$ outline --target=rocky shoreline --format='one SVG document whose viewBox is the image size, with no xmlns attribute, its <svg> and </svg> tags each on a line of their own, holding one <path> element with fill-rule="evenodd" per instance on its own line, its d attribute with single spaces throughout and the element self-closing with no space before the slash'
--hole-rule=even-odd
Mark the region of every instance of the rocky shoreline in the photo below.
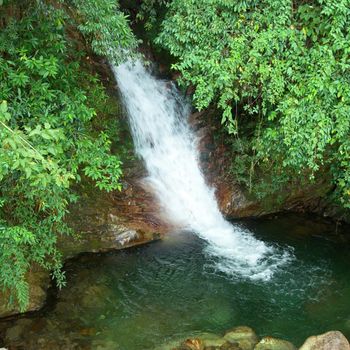
<svg viewBox="0 0 350 350">
<path fill-rule="evenodd" d="M 291 342 L 284 340 L 267 336 L 260 339 L 251 327 L 242 326 L 231 329 L 222 336 L 210 333 L 206 333 L 182 340 L 169 343 L 156 348 L 155 350 L 295 350 L 297 349 Z M 350 350 L 350 346 L 348 341 L 342 333 L 338 331 L 330 331 L 323 334 L 309 337 L 298 350 Z"/>
<path fill-rule="evenodd" d="M 143 181 L 144 171 L 141 164 L 137 161 L 131 163 L 127 169 L 122 192 L 109 194 L 101 192 L 87 182 L 79 189 L 81 200 L 72 207 L 67 220 L 77 235 L 73 237 L 67 236 L 59 238 L 59 246 L 65 260 L 87 252 L 103 252 L 122 249 L 151 242 L 162 238 L 171 228 L 162 217 L 162 209 L 155 199 L 149 186 Z M 201 122 L 202 118 L 201 114 L 195 113 L 190 120 L 200 138 L 199 144 L 202 157 L 202 165 L 209 183 L 217 188 L 216 194 L 222 212 L 229 218 L 256 217 L 285 210 L 304 211 L 308 209 L 312 212 L 319 210 L 321 206 L 320 197 L 322 193 L 310 190 L 308 196 L 303 193 L 291 194 L 282 206 L 275 206 L 267 209 L 257 202 L 248 199 L 240 187 L 225 176 L 227 168 L 224 155 L 224 149 L 215 143 L 212 138 L 212 130 Z M 246 327 L 238 327 L 223 337 L 211 335 L 211 339 L 190 338 L 172 347 L 163 347 L 159 349 L 194 350 L 291 350 L 296 348 L 291 344 L 281 340 L 276 341 L 271 338 L 263 338 L 258 342 L 254 332 Z M 30 286 L 30 301 L 26 312 L 34 312 L 43 308 L 47 299 L 47 292 L 51 284 L 50 273 L 36 266 L 32 266 L 28 279 Z M 305 342 L 301 350 L 350 350 L 345 337 L 339 332 L 330 332 L 323 335 L 314 337 Z M 0 318 L 11 318 L 21 314 L 17 306 L 8 306 L 8 296 L 0 292 Z M 253 340 L 250 347 L 243 346 L 236 338 L 241 333 Z M 330 345 L 338 341 L 340 345 Z M 324 345 L 311 345 L 315 343 Z"/>
<path fill-rule="evenodd" d="M 170 228 L 159 215 L 160 209 L 151 192 L 139 177 L 130 172 L 124 181 L 124 188 L 122 192 L 108 193 L 97 190 L 92 184 L 84 183 L 79 190 L 81 198 L 71 209 L 67 219 L 70 226 L 76 234 L 72 236 L 62 236 L 58 238 L 58 246 L 62 254 L 64 262 L 83 253 L 98 253 L 123 249 L 147 243 L 161 239 Z M 48 290 L 52 283 L 50 273 L 37 265 L 33 265 L 27 277 L 30 287 L 30 299 L 29 304 L 25 312 L 32 312 L 40 310 L 45 304 Z M 0 292 L 0 319 L 11 317 L 21 314 L 17 305 L 8 303 L 9 299 L 8 294 Z"/>
</svg>

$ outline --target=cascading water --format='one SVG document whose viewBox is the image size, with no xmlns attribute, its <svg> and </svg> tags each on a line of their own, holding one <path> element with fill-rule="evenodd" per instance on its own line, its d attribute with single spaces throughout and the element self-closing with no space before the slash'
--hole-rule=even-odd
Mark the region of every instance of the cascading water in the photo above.
<svg viewBox="0 0 350 350">
<path fill-rule="evenodd" d="M 199 166 L 196 140 L 187 123 L 187 118 L 190 113 L 188 104 L 181 98 L 173 84 L 155 79 L 144 67 L 140 61 L 133 63 L 129 62 L 113 68 L 123 100 L 128 112 L 133 137 L 137 153 L 143 158 L 149 174 L 148 178 L 154 189 L 170 220 L 174 223 L 190 229 L 207 242 L 207 252 L 215 263 L 216 268 L 230 275 L 247 277 L 253 279 L 269 279 L 278 267 L 290 260 L 291 256 L 289 252 L 281 252 L 275 247 L 268 246 L 264 243 L 254 238 L 251 233 L 231 224 L 225 220 L 220 212 L 215 198 L 214 191 L 207 186 Z"/>
</svg>

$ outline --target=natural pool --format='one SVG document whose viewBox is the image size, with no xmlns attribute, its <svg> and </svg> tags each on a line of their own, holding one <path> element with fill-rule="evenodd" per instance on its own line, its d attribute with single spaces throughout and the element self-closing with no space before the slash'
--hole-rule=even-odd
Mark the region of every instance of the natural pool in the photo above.
<svg viewBox="0 0 350 350">
<path fill-rule="evenodd" d="M 350 335 L 350 235 L 335 232 L 335 226 L 324 224 L 323 221 L 294 215 L 289 215 L 271 219 L 247 220 L 235 224 L 248 229 L 259 239 L 284 247 L 291 246 L 296 259 L 277 273 L 271 280 L 266 282 L 227 278 L 224 274 L 215 272 L 203 249 L 206 243 L 189 232 L 174 233 L 162 241 L 139 247 L 107 254 L 83 255 L 66 264 L 67 286 L 49 304 L 43 312 L 24 318 L 0 324 L 0 329 L 6 329 L 5 345 L 13 349 L 107 349 L 140 350 L 152 349 L 169 340 L 203 332 L 221 333 L 234 326 L 247 325 L 255 329 L 260 336 L 269 335 L 289 340 L 298 346 L 310 335 L 330 330 L 341 330 L 349 339 Z"/>
</svg>

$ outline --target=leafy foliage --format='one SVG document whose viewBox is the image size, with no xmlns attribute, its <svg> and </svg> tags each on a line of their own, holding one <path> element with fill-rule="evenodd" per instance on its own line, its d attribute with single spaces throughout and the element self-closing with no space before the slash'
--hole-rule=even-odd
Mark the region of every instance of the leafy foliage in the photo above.
<svg viewBox="0 0 350 350">
<path fill-rule="evenodd" d="M 78 199 L 70 186 L 81 180 L 81 172 L 94 181 L 99 189 L 108 191 L 120 188 L 121 160 L 119 156 L 111 153 L 111 135 L 118 130 L 108 130 L 102 118 L 108 98 L 104 88 L 95 75 L 89 72 L 88 61 L 75 28 L 79 28 L 88 39 L 96 53 L 106 55 L 118 63 L 122 56 L 120 51 L 132 48 L 136 42 L 131 33 L 125 18 L 117 11 L 113 2 L 88 0 L 83 2 L 75 1 L 76 6 L 81 6 L 79 14 L 85 14 L 78 21 L 72 14 L 73 9 L 60 2 L 54 6 L 41 1 L 36 1 L 25 5 L 21 2 L 2 7 L 5 25 L 0 34 L 0 254 L 0 287 L 4 291 L 15 291 L 14 295 L 22 310 L 27 306 L 29 294 L 26 275 L 33 262 L 51 271 L 59 286 L 64 284 L 64 277 L 61 271 L 61 256 L 55 244 L 59 235 L 71 233 L 64 220 L 69 204 Z M 6 15 L 6 10 L 13 15 Z M 96 40 L 103 37 L 103 41 Z"/>
<path fill-rule="evenodd" d="M 312 181 L 319 172 L 330 168 L 337 191 L 338 199 L 345 207 L 350 207 L 350 150 L 349 142 L 350 120 L 350 45 L 350 5 L 348 0 L 318 0 L 298 1 L 256 0 L 252 1 L 204 0 L 173 0 L 169 7 L 167 16 L 156 42 L 169 50 L 179 61 L 173 67 L 181 72 L 181 82 L 186 85 L 193 84 L 196 89 L 193 97 L 197 109 L 204 109 L 214 102 L 222 112 L 222 121 L 227 127 L 229 133 L 237 135 L 239 122 L 244 124 L 248 118 L 254 120 L 256 129 L 250 145 L 256 154 L 261 167 L 273 174 L 280 172 L 286 184 L 291 176 L 303 177 Z"/>
<path fill-rule="evenodd" d="M 102 56 L 108 57 L 110 61 L 116 64 L 130 56 L 137 44 L 137 42 L 128 24 L 126 16 L 118 9 L 118 3 L 114 0 L 101 0 L 97 1 L 92 0 L 88 1 L 84 0 L 71 0 L 77 10 L 75 12 L 78 16 L 78 28 L 88 40 L 94 52 Z"/>
</svg>

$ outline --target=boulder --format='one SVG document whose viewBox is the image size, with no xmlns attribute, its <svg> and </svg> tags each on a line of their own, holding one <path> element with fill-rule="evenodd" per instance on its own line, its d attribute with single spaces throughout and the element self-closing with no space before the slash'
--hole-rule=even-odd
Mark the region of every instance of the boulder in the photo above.
<svg viewBox="0 0 350 350">
<path fill-rule="evenodd" d="M 323 334 L 309 337 L 300 348 L 299 350 L 350 350 L 350 346 L 348 341 L 342 333 L 338 331 L 330 331 Z"/>
<path fill-rule="evenodd" d="M 295 346 L 290 342 L 288 341 L 275 338 L 271 337 L 265 337 L 261 339 L 261 340 L 254 348 L 254 350 L 296 350 Z"/>
<path fill-rule="evenodd" d="M 198 338 L 188 338 L 190 339 L 186 339 L 180 348 L 182 348 L 190 350 L 204 350 L 204 345 L 202 340 Z"/>
<path fill-rule="evenodd" d="M 255 332 L 249 327 L 243 326 L 239 326 L 241 327 L 236 327 L 229 331 L 224 335 L 224 339 L 233 344 L 238 344 L 239 347 L 243 350 L 253 350 L 258 341 L 258 338 Z"/>
<path fill-rule="evenodd" d="M 30 271 L 27 275 L 27 280 L 29 284 L 29 303 L 26 311 L 35 311 L 40 309 L 44 304 L 46 300 L 46 292 L 50 284 L 50 277 L 49 272 L 38 266 L 37 265 L 33 265 Z M 7 317 L 16 314 L 21 313 L 17 304 L 9 304 L 9 294 L 0 291 L 0 317 Z"/>
<path fill-rule="evenodd" d="M 198 336 L 198 338 L 202 340 L 205 347 L 205 349 L 212 347 L 213 348 L 218 348 L 224 345 L 227 341 L 223 338 L 215 334 L 211 333 L 203 333 Z"/>
<path fill-rule="evenodd" d="M 219 347 L 209 348 L 205 348 L 205 350 L 237 350 L 242 350 L 237 343 L 233 343 L 226 341 L 224 344 Z"/>
<path fill-rule="evenodd" d="M 196 346 L 202 346 L 206 350 L 220 349 L 227 341 L 221 337 L 213 333 L 204 332 L 196 335 L 197 336 L 189 338 L 184 342 L 183 339 L 173 340 L 157 347 L 153 350 L 181 350 L 186 349 L 184 350 L 196 349 L 195 345 Z"/>
</svg>

